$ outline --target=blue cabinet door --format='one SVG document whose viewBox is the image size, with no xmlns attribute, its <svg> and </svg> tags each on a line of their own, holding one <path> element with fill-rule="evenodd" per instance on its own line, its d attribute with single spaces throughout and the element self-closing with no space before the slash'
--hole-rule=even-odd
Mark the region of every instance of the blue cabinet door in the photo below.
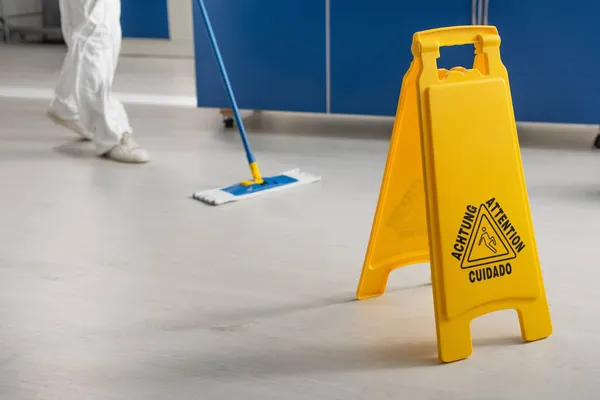
<svg viewBox="0 0 600 400">
<path fill-rule="evenodd" d="M 161 39 L 169 39 L 168 4 L 168 0 L 121 0 L 121 6 L 122 10 L 121 21 L 123 33 L 123 37 L 128 38 Z"/>
<path fill-rule="evenodd" d="M 514 107 L 517 120 L 534 122 L 589 123 L 593 124 L 600 122 L 600 76 L 595 72 L 600 62 L 600 49 L 596 43 L 600 35 L 600 25 L 597 20 L 600 10 L 600 3 L 591 1 L 573 2 L 561 0 L 547 0 L 543 2 L 515 0 L 490 1 L 490 24 L 497 26 L 502 40 L 501 55 L 509 75 Z"/>
<path fill-rule="evenodd" d="M 392 116 L 396 111 L 402 79 L 412 60 L 411 47 L 413 33 L 418 31 L 447 26 L 471 24 L 471 1 L 445 1 L 439 0 L 418 2 L 379 0 L 331 0 L 331 112 L 338 113 Z M 457 65 L 472 67 L 474 46 L 461 46 L 441 49 L 441 56 L 437 63 L 440 68 L 450 68 Z"/>
<path fill-rule="evenodd" d="M 204 0 L 240 108 L 249 109 L 309 112 L 324 112 L 326 93 L 325 30 L 325 0 Z M 196 0 L 187 0 L 194 2 L 194 21 L 198 107 L 229 107 L 229 102 Z"/>
</svg>

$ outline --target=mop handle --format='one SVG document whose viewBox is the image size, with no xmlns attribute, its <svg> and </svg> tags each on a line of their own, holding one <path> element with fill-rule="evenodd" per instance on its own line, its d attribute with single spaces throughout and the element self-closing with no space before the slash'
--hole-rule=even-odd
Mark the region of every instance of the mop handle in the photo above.
<svg viewBox="0 0 600 400">
<path fill-rule="evenodd" d="M 242 119 L 241 119 L 237 103 L 226 70 L 209 17 L 203 0 L 196 0 L 199 6 L 209 35 L 212 48 L 218 63 L 222 78 L 226 87 L 227 91 L 234 115 L 244 147 L 251 172 L 253 177 L 254 183 L 262 183 L 263 181 L 257 163 L 250 146 Z"/>
</svg>

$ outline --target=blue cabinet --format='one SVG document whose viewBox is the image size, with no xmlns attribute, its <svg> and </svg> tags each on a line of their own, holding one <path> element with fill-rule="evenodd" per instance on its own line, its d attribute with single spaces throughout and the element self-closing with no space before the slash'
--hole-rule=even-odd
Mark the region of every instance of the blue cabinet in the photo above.
<svg viewBox="0 0 600 400">
<path fill-rule="evenodd" d="M 600 64 L 600 50 L 596 42 L 600 35 L 598 16 L 600 12 L 600 3 L 591 1 L 571 2 L 560 0 L 548 0 L 541 2 L 516 0 L 490 1 L 489 23 L 498 27 L 502 39 L 501 52 L 503 62 L 508 69 L 516 117 L 519 121 L 548 122 L 598 123 L 600 106 L 600 80 L 594 69 Z"/>
<path fill-rule="evenodd" d="M 246 0 L 205 0 L 206 4 L 240 108 L 270 110 L 356 114 L 394 115 L 396 108 L 403 76 L 408 69 L 412 57 L 410 50 L 412 36 L 416 31 L 444 26 L 470 24 L 471 3 L 467 1 L 394 2 L 387 0 L 373 0 L 367 3 L 362 0 L 264 0 L 251 2 Z M 191 0 L 194 4 L 196 65 L 198 106 L 228 108 L 229 104 L 208 39 L 196 0 Z M 457 65 L 471 66 L 473 57 L 473 47 L 443 49 L 440 65 L 450 67 Z"/>
<path fill-rule="evenodd" d="M 168 0 L 121 0 L 121 6 L 122 10 L 121 15 L 121 21 L 123 33 L 123 37 L 128 38 L 161 39 L 169 39 L 168 4 Z"/>
<path fill-rule="evenodd" d="M 396 110 L 402 79 L 412 59 L 410 48 L 413 32 L 444 26 L 467 25 L 471 24 L 471 2 L 466 0 L 456 1 L 434 0 L 426 2 L 342 0 L 205 0 L 241 108 L 250 109 L 393 116 Z M 502 39 L 501 54 L 509 73 L 516 116 L 521 121 L 597 123 L 600 106 L 600 81 L 591 69 L 600 64 L 600 52 L 593 41 L 600 36 L 600 26 L 596 21 L 600 3 L 586 2 L 504 0 L 490 2 L 489 23 L 498 27 Z M 197 5 L 194 9 L 198 106 L 227 108 L 229 104 Z M 448 68 L 458 65 L 470 67 L 474 58 L 473 46 L 441 48 L 439 67 Z"/>
<path fill-rule="evenodd" d="M 238 0 L 204 0 L 240 108 L 247 109 L 311 112 L 326 112 L 325 9 L 324 0 L 262 0 L 258 1 Z M 228 108 L 229 103 L 196 0 L 191 0 L 194 4 L 194 21 L 198 106 Z"/>
<path fill-rule="evenodd" d="M 394 115 L 397 107 L 402 79 L 412 60 L 411 47 L 413 33 L 418 31 L 446 26 L 470 24 L 471 14 L 471 3 L 467 1 L 442 1 L 412 2 L 381 0 L 331 0 L 331 112 L 349 114 Z M 473 46 L 463 46 L 454 48 L 442 48 L 438 67 L 450 68 L 457 65 L 471 67 L 473 60 Z"/>
</svg>

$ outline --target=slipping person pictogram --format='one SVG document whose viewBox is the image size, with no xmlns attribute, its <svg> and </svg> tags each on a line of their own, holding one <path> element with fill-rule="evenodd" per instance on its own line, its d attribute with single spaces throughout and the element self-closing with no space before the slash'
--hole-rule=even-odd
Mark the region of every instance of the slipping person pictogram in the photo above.
<svg viewBox="0 0 600 400">
<path fill-rule="evenodd" d="M 485 227 L 483 227 L 482 230 L 482 234 L 479 241 L 478 245 L 481 247 L 482 243 L 491 251 L 495 254 L 498 252 L 494 246 L 496 246 L 496 240 L 495 236 L 490 236 Z"/>
</svg>

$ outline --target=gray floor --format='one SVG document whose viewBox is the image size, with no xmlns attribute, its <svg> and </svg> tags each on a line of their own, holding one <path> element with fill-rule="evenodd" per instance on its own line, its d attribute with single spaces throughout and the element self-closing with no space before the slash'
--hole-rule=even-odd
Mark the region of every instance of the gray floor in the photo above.
<svg viewBox="0 0 600 400">
<path fill-rule="evenodd" d="M 539 249 L 556 333 L 549 340 L 523 345 L 515 312 L 501 312 L 478 319 L 472 325 L 475 349 L 471 359 L 442 367 L 436 360 L 435 330 L 428 267 L 421 265 L 394 272 L 386 296 L 363 302 L 353 301 L 375 206 L 391 128 L 390 119 L 332 118 L 266 114 L 248 118 L 252 139 L 265 172 L 276 173 L 296 166 L 323 176 L 323 182 L 228 206 L 212 208 L 190 200 L 192 191 L 233 183 L 247 177 L 245 161 L 236 132 L 223 132 L 217 112 L 173 105 L 173 99 L 193 96 L 192 64 L 185 60 L 124 59 L 116 83 L 119 92 L 164 98 L 165 105 L 127 104 L 138 139 L 154 154 L 153 163 L 143 166 L 125 166 L 94 158 L 92 148 L 44 119 L 45 90 L 52 87 L 62 54 L 60 48 L 0 48 L 0 399 L 144 399 L 474 399 L 597 399 L 600 344 L 598 247 L 600 218 L 600 152 L 589 149 L 596 127 L 524 127 L 520 135 Z M 8 88 L 32 88 L 21 96 L 7 97 Z"/>
</svg>

